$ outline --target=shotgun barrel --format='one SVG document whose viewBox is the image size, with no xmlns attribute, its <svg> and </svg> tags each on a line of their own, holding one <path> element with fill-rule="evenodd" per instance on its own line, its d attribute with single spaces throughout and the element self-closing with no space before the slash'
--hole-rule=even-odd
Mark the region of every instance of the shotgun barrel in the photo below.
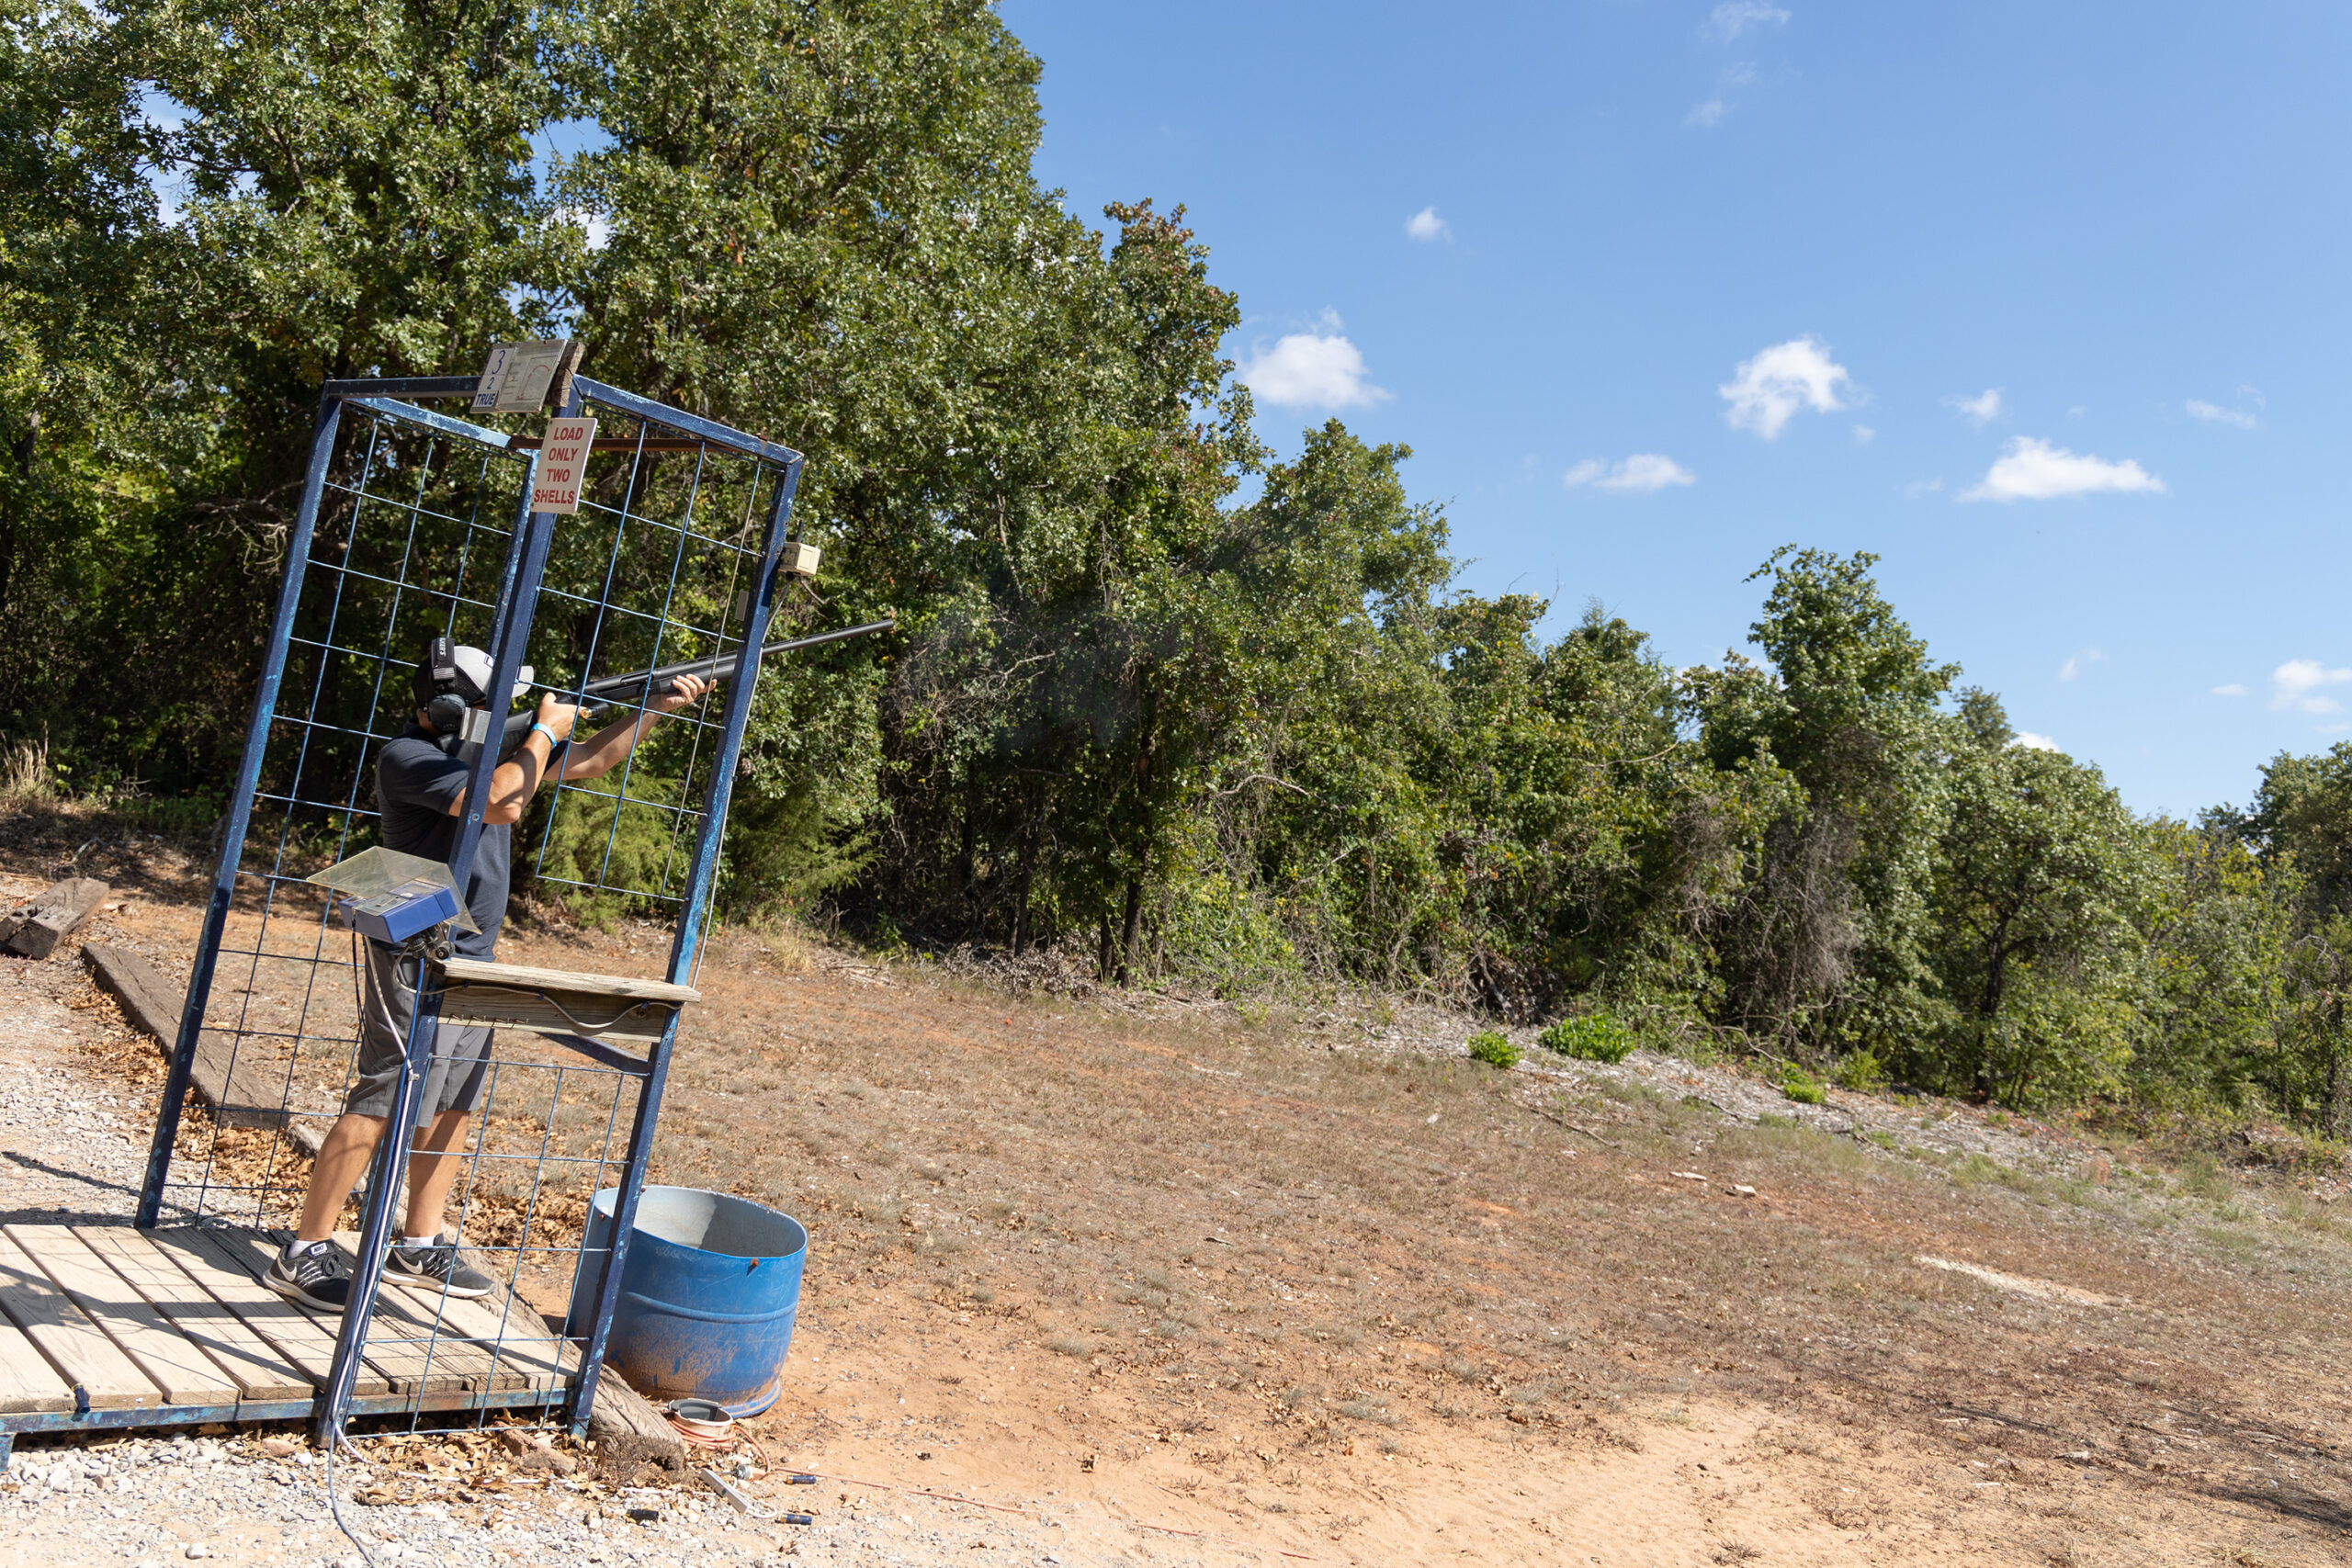
<svg viewBox="0 0 2352 1568">
<path fill-rule="evenodd" d="M 741 652 L 704 660 L 685 661 L 642 671 L 605 677 L 582 684 L 582 712 L 599 711 L 618 702 L 623 692 L 650 693 L 678 676 L 691 674 L 721 681 L 734 677 L 741 657 Z M 895 627 L 895 617 L 853 626 L 767 644 L 760 651 L 761 657 L 848 639 Z M 602 698 L 605 701 L 591 703 L 587 698 Z"/>
<path fill-rule="evenodd" d="M 681 675 L 703 676 L 716 682 L 733 678 L 741 665 L 741 651 L 708 659 L 683 662 L 589 681 L 579 685 L 581 716 L 589 716 L 616 706 L 639 702 Z M 895 628 L 895 616 L 869 623 L 766 644 L 757 651 L 760 658 L 852 638 Z M 536 716 L 535 710 L 524 710 L 506 718 L 500 756 L 510 755 L 526 738 Z M 574 687 L 542 686 L 560 695 Z"/>
</svg>

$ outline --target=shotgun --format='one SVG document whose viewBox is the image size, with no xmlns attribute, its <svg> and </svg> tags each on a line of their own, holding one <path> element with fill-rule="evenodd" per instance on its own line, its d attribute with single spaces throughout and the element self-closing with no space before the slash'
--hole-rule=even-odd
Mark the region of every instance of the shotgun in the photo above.
<svg viewBox="0 0 2352 1568">
<path fill-rule="evenodd" d="M 739 670 L 741 652 L 687 661 L 589 681 L 577 687 L 542 683 L 538 689 L 554 692 L 560 696 L 578 691 L 580 716 L 592 716 L 615 706 L 640 705 L 680 675 L 702 676 L 716 682 L 732 679 Z M 757 650 L 757 658 L 841 641 L 895 628 L 895 616 L 870 623 L 767 644 Z M 505 721 L 500 756 L 503 761 L 521 745 L 536 717 L 536 707 L 513 714 Z"/>
</svg>

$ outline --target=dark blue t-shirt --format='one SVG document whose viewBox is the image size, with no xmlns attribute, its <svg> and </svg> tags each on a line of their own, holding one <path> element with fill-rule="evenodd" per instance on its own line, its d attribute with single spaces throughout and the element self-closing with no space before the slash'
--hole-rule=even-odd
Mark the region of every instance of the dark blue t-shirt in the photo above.
<svg viewBox="0 0 2352 1568">
<path fill-rule="evenodd" d="M 393 851 L 447 863 L 459 839 L 464 818 L 449 814 L 450 806 L 466 793 L 471 771 L 469 763 L 444 751 L 438 739 L 413 722 L 384 748 L 377 766 L 377 790 L 383 844 Z M 505 913 L 510 888 L 512 827 L 485 823 L 481 831 L 465 897 L 468 909 L 481 929 L 479 933 L 451 929 L 452 950 L 460 956 L 486 960 L 494 957 L 494 944 Z"/>
</svg>

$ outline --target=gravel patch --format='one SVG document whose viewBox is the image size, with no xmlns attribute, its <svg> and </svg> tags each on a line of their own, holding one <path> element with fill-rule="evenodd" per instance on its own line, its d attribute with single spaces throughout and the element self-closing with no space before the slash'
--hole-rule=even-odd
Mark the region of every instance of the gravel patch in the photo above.
<svg viewBox="0 0 2352 1568">
<path fill-rule="evenodd" d="M 357 1493 L 402 1473 L 373 1453 L 362 1463 L 338 1462 L 333 1479 L 341 1513 L 377 1563 L 441 1563 L 476 1568 L 527 1563 L 632 1565 L 637 1568 L 695 1564 L 886 1564 L 899 1568 L 1022 1564 L 1182 1565 L 1272 1560 L 1272 1553 L 1239 1547 L 1206 1557 L 1192 1543 L 1139 1541 L 1134 1529 L 1050 1497 L 1023 1504 L 1026 1514 L 999 1512 L 969 1504 L 832 1484 L 795 1487 L 765 1475 L 734 1480 L 762 1511 L 748 1517 L 713 1493 L 672 1489 L 611 1490 L 593 1482 L 560 1478 L 474 1504 L 360 1505 Z M 326 1464 L 307 1448 L 273 1454 L 249 1435 L 181 1436 L 99 1439 L 20 1438 L 12 1466 L 0 1478 L 0 1540 L 12 1564 L 121 1562 L 150 1568 L 192 1561 L 355 1568 L 364 1560 L 336 1525 L 326 1496 Z M 786 1509 L 815 1515 L 808 1527 L 776 1522 Z"/>
<path fill-rule="evenodd" d="M 1825 1104 L 1811 1105 L 1791 1100 L 1776 1087 L 1736 1070 L 1641 1051 L 1616 1065 L 1558 1057 L 1533 1046 L 1532 1038 L 1523 1044 L 1532 1054 L 1515 1071 L 1521 1076 L 1572 1091 L 1602 1083 L 1643 1087 L 1666 1097 L 1700 1100 L 1733 1122 L 1754 1125 L 1770 1116 L 1834 1134 L 1855 1136 L 1892 1156 L 1884 1142 L 1950 1162 L 1978 1155 L 2007 1167 L 2050 1175 L 2071 1175 L 2096 1152 L 2081 1141 L 2032 1122 L 1944 1101 L 1922 1102 L 1916 1110 L 1897 1100 L 1825 1088 Z"/>
<path fill-rule="evenodd" d="M 92 1021 L 66 1005 L 65 998 L 85 984 L 77 944 L 43 963 L 0 957 L 0 1223 L 128 1217 L 135 1211 L 153 1128 L 152 1097 L 123 1093 L 86 1071 L 75 1047 L 96 1033 Z"/>
</svg>

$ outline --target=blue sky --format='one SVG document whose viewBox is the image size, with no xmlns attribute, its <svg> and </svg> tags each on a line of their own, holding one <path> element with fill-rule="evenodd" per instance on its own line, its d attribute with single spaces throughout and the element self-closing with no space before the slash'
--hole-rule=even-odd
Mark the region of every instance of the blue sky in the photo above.
<svg viewBox="0 0 2352 1568">
<path fill-rule="evenodd" d="M 1259 394 L 1261 433 L 1290 454 L 1301 430 L 1336 413 L 1365 438 L 1410 444 L 1412 492 L 1445 504 L 1469 588 L 1550 594 L 1557 631 L 1596 597 L 1686 664 L 1744 643 L 1761 586 L 1743 580 L 1781 542 L 1879 553 L 1883 587 L 1935 652 L 2004 696 L 2015 725 L 2105 769 L 2135 810 L 2180 814 L 2251 795 L 2262 761 L 2352 738 L 2352 535 L 2347 535 L 2347 224 L 2352 224 L 2352 8 L 2332 4 L 1889 6 L 1779 0 L 1581 0 L 1552 5 L 1197 4 L 1157 7 L 1007 0 L 1001 14 L 1045 64 L 1041 178 L 1092 220 L 1111 198 L 1182 202 L 1246 321 L 1227 345 Z"/>
</svg>

